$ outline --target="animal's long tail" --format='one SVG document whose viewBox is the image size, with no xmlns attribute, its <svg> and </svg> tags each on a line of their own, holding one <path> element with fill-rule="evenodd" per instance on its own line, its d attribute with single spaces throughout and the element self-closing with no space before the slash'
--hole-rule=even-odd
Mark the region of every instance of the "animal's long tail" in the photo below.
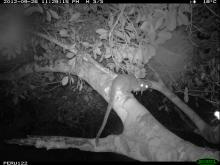
<svg viewBox="0 0 220 165">
<path fill-rule="evenodd" d="M 105 128 L 109 115 L 111 111 L 112 106 L 111 103 L 109 103 L 107 109 L 106 113 L 105 114 L 102 124 L 96 136 L 96 137 L 95 141 L 96 145 L 97 146 L 99 142 L 99 139 L 102 133 L 104 128 Z"/>
</svg>

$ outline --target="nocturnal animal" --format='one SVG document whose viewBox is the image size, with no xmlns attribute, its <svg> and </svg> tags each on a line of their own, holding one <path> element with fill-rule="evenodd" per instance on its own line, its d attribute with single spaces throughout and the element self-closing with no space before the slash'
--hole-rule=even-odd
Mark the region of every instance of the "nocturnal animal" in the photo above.
<svg viewBox="0 0 220 165">
<path fill-rule="evenodd" d="M 100 136 L 107 122 L 107 120 L 111 111 L 112 107 L 112 104 L 114 100 L 116 92 L 119 91 L 121 91 L 127 98 L 131 96 L 131 91 L 137 92 L 135 91 L 141 91 L 146 90 L 149 86 L 149 84 L 147 82 L 136 79 L 137 78 L 133 75 L 123 74 L 119 75 L 118 75 L 113 81 L 111 85 L 109 97 L 109 101 L 107 109 L 101 126 L 96 136 L 96 140 L 95 141 L 96 145 L 98 145 Z"/>
</svg>

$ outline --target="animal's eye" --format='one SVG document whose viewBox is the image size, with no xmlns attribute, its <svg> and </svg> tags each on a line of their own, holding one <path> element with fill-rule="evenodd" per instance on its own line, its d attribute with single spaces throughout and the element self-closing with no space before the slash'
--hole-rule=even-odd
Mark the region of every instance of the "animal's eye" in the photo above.
<svg viewBox="0 0 220 165">
<path fill-rule="evenodd" d="M 150 86 L 146 85 L 145 84 L 145 88 L 148 88 Z"/>
<path fill-rule="evenodd" d="M 139 85 L 142 87 L 145 85 L 141 84 Z"/>
</svg>

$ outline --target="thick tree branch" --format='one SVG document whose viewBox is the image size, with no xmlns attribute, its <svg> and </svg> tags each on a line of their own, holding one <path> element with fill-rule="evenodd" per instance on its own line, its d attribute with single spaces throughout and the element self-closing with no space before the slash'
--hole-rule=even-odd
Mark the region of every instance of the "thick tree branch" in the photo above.
<svg viewBox="0 0 220 165">
<path fill-rule="evenodd" d="M 47 149 L 54 148 L 70 148 L 68 147 L 78 148 L 82 150 L 99 152 L 104 151 L 120 153 L 135 159 L 145 161 L 174 161 L 195 160 L 206 157 L 212 157 L 219 160 L 219 152 L 205 150 L 204 148 L 198 147 L 190 143 L 183 140 L 169 131 L 156 120 L 134 97 L 125 100 L 126 96 L 122 93 L 118 93 L 114 102 L 113 107 L 116 112 L 121 119 L 124 125 L 124 130 L 122 134 L 118 136 L 114 135 L 111 135 L 105 138 L 100 139 L 100 144 L 97 148 L 94 143 L 94 139 L 73 138 L 59 137 L 29 137 L 25 139 L 12 139 L 7 142 L 11 143 L 27 145 L 33 145 L 37 147 L 46 147 Z M 99 69 L 103 67 L 85 55 L 82 59 L 80 63 L 76 63 L 72 70 L 72 65 L 68 64 L 68 61 L 63 60 L 53 66 L 47 67 L 40 67 L 36 65 L 30 65 L 33 66 L 25 69 L 26 73 L 30 73 L 30 71 L 46 71 L 67 72 L 78 75 L 81 78 L 85 80 L 107 101 L 109 100 L 108 95 L 111 83 L 115 75 L 104 69 Z M 20 77 L 25 75 L 24 73 L 18 72 Z M 11 73 L 9 78 L 15 78 Z"/>
<path fill-rule="evenodd" d="M 208 151 L 183 140 L 163 127 L 133 96 L 127 100 L 123 93 L 118 92 L 115 100 L 113 103 L 113 108 L 121 119 L 124 125 L 124 130 L 122 134 L 118 136 L 113 136 L 113 135 L 100 139 L 100 144 L 97 148 L 94 143 L 94 139 L 73 138 L 65 137 L 43 137 L 41 136 L 29 137 L 25 139 L 13 139 L 6 142 L 25 145 L 33 145 L 37 147 L 46 147 L 47 149 L 56 148 L 70 148 L 68 147 L 78 148 L 82 150 L 99 152 L 102 151 L 109 151 L 123 154 L 135 159 L 145 161 L 174 161 L 195 160 L 206 157 L 212 157 L 219 160 L 219 152 L 212 151 Z M 19 69 L 15 72 L 4 74 L 0 74 L 0 80 L 10 80 L 17 79 L 34 72 L 60 72 L 74 74 L 85 80 L 107 101 L 109 101 L 109 91 L 112 81 L 116 76 L 116 75 L 103 67 L 88 55 L 81 55 L 80 60 L 76 58 L 71 59 L 71 62 L 66 60 L 57 60 L 54 65 L 42 67 L 35 63 L 29 64 Z M 151 87 L 163 93 L 177 105 L 179 101 L 164 85 L 161 80 L 159 82 L 149 81 L 152 85 Z M 37 35 L 46 39 L 70 51 L 73 51 L 71 47 L 68 47 L 47 37 L 41 35 L 37 33 Z M 182 107 L 185 105 L 178 104 Z"/>
</svg>

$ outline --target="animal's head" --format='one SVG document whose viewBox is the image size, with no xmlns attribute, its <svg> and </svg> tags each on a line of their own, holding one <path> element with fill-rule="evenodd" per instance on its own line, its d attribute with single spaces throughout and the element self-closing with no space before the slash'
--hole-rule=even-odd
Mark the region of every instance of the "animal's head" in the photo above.
<svg viewBox="0 0 220 165">
<path fill-rule="evenodd" d="M 151 88 L 152 85 L 150 81 L 144 80 L 139 80 L 140 91 L 142 92 L 150 88 Z"/>
<path fill-rule="evenodd" d="M 134 78 L 133 80 L 132 78 L 132 90 L 135 91 L 141 91 L 142 92 L 151 87 L 151 83 L 150 82 L 145 80 L 139 79 Z"/>
<path fill-rule="evenodd" d="M 140 88 L 143 90 L 145 90 L 149 88 L 149 85 L 145 83 L 141 82 L 140 84 Z"/>
</svg>

